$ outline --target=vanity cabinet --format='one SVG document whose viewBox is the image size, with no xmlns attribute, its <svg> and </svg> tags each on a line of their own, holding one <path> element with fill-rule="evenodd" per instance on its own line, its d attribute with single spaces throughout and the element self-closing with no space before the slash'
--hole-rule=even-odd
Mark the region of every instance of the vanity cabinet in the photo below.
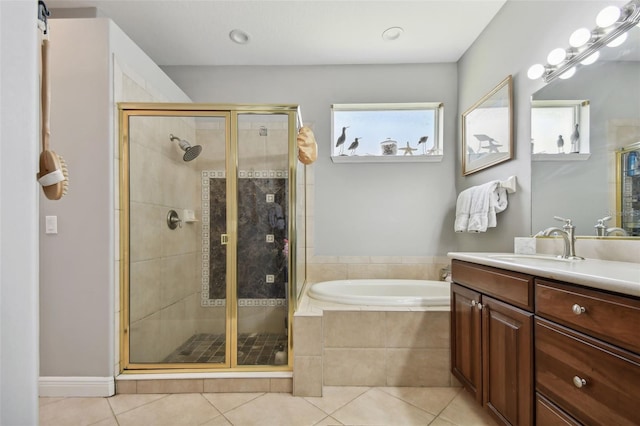
<svg viewBox="0 0 640 426">
<path fill-rule="evenodd" d="M 452 263 L 451 308 L 451 357 L 452 373 L 497 420 L 505 424 L 518 425 L 532 425 L 534 420 L 533 373 L 533 276 L 461 261 L 455 259 Z"/>
<path fill-rule="evenodd" d="M 640 425 L 640 299 L 543 279 L 535 278 L 536 305 L 535 336 L 535 356 L 537 403 L 536 424 L 541 425 L 556 424 L 615 425 Z M 556 419 L 555 424 L 548 419 Z"/>
</svg>

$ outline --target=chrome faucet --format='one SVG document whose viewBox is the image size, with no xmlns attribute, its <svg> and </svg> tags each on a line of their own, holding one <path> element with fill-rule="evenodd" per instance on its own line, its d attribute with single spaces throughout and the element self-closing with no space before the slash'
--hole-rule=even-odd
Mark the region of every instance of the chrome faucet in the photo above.
<svg viewBox="0 0 640 426">
<path fill-rule="evenodd" d="M 619 235 L 624 236 L 628 235 L 627 231 L 622 228 L 618 227 L 613 227 L 607 228 L 604 224 L 604 222 L 610 220 L 612 216 L 608 216 L 597 220 L 597 224 L 594 227 L 596 231 L 596 236 L 602 237 L 603 236 Z"/>
<path fill-rule="evenodd" d="M 564 241 L 564 248 L 562 258 L 574 260 L 583 260 L 584 258 L 575 255 L 575 226 L 571 224 L 573 220 L 555 216 L 554 219 L 566 222 L 565 223 L 562 228 L 556 227 L 549 227 L 540 233 L 544 236 L 549 236 L 555 234 L 562 236 Z"/>
</svg>

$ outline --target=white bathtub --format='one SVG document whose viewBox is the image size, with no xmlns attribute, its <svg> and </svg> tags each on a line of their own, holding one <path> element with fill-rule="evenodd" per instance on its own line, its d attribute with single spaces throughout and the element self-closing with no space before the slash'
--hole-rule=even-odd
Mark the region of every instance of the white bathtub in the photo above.
<svg viewBox="0 0 640 426">
<path fill-rule="evenodd" d="M 353 305 L 396 306 L 450 306 L 450 282 L 421 280 L 387 279 L 359 279 L 357 280 L 344 280 L 328 281 L 312 284 L 308 293 L 311 298 L 322 301 Z"/>
</svg>

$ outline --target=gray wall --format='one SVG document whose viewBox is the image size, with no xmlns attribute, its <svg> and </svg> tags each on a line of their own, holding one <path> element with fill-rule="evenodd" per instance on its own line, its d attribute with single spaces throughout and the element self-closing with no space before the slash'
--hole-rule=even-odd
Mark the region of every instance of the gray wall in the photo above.
<svg viewBox="0 0 640 426">
<path fill-rule="evenodd" d="M 442 255 L 453 248 L 453 207 L 455 203 L 454 172 L 456 136 L 455 126 L 457 110 L 456 64 L 427 64 L 421 65 L 311 66 L 289 67 L 164 67 L 169 76 L 197 102 L 258 103 L 290 103 L 301 104 L 304 121 L 312 124 L 319 147 L 318 160 L 313 166 L 315 185 L 315 222 L 309 226 L 314 230 L 315 255 L 367 256 L 425 256 Z M 332 143 L 330 105 L 337 103 L 417 102 L 422 101 L 444 101 L 445 126 L 444 131 L 444 160 L 440 163 L 334 164 L 330 158 L 330 147 Z"/>
<path fill-rule="evenodd" d="M 529 67 L 535 63 L 545 63 L 547 54 L 555 47 L 568 47 L 568 38 L 574 30 L 583 26 L 595 28 L 595 17 L 602 8 L 610 4 L 622 5 L 627 2 L 595 1 L 582 2 L 568 1 L 511 1 L 506 3 L 490 24 L 458 63 L 458 88 L 460 113 L 467 109 L 510 73 L 514 79 L 514 141 L 515 151 L 513 160 L 463 178 L 460 164 L 461 154 L 459 150 L 456 172 L 456 187 L 458 192 L 471 186 L 513 175 L 518 177 L 518 192 L 509 196 L 509 208 L 498 215 L 498 227 L 491 229 L 485 234 L 457 234 L 457 249 L 463 251 L 513 251 L 513 237 L 530 235 L 531 223 L 530 100 L 533 93 L 545 85 L 542 80 L 530 81 L 526 74 Z M 549 226 L 555 223 L 550 217 Z"/>
<path fill-rule="evenodd" d="M 37 2 L 9 1 L 0 1 L 0 41 L 2 39 L 0 85 L 0 190 L 1 196 L 0 204 L 0 425 L 36 425 L 38 421 L 38 245 L 38 193 L 40 189 L 35 178 L 39 153 L 39 112 L 38 66 L 39 42 L 36 28 Z"/>
<path fill-rule="evenodd" d="M 160 100 L 182 102 L 190 101 L 132 41 L 109 19 L 67 19 L 51 20 L 51 55 L 52 91 L 51 144 L 53 149 L 64 157 L 69 169 L 69 192 L 60 201 L 52 202 L 41 196 L 40 212 L 41 222 L 48 215 L 58 216 L 58 235 L 45 235 L 43 226 L 40 233 L 40 333 L 40 376 L 71 376 L 108 377 L 117 374 L 116 352 L 118 331 L 116 313 L 119 309 L 116 284 L 118 280 L 117 212 L 119 192 L 115 191 L 118 171 L 116 102 L 122 99 L 114 94 L 113 58 Z M 150 99 L 126 99 L 130 101 L 146 101 Z"/>
</svg>

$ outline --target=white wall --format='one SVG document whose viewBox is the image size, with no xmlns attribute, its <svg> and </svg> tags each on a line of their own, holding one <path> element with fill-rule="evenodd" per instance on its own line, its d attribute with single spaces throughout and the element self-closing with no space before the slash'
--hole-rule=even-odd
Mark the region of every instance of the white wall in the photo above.
<svg viewBox="0 0 640 426">
<path fill-rule="evenodd" d="M 459 150 L 456 171 L 456 186 L 458 191 L 495 179 L 502 179 L 513 174 L 518 177 L 518 192 L 509 196 L 509 208 L 498 215 L 498 227 L 491 229 L 485 234 L 456 234 L 458 250 L 467 251 L 513 251 L 513 237 L 530 235 L 531 229 L 530 96 L 545 84 L 542 80 L 530 81 L 526 74 L 529 67 L 535 63 L 544 63 L 548 53 L 555 47 L 568 47 L 568 38 L 574 30 L 583 26 L 590 28 L 595 27 L 595 17 L 602 8 L 610 4 L 624 5 L 625 1 L 512 1 L 507 2 L 485 30 L 458 63 L 458 86 L 460 112 L 465 111 L 505 77 L 512 73 L 514 80 L 514 101 L 515 151 L 513 160 L 463 178 L 460 165 L 461 154 Z M 551 218 L 548 226 L 555 225 Z"/>
<path fill-rule="evenodd" d="M 164 67 L 170 77 L 197 102 L 232 103 L 286 103 L 301 104 L 304 121 L 312 124 L 319 146 L 318 161 L 313 165 L 315 188 L 315 222 L 309 224 L 316 255 L 349 256 L 427 256 L 442 255 L 453 248 L 453 207 L 455 203 L 454 171 L 456 135 L 455 128 L 457 109 L 456 64 L 410 65 L 246 67 Z M 444 160 L 440 163 L 334 164 L 330 159 L 330 148 L 332 144 L 330 106 L 335 103 L 417 102 L 422 101 L 444 101 L 445 126 L 444 131 Z M 388 135 L 381 135 L 381 142 Z"/>
<path fill-rule="evenodd" d="M 11 1 L 0 1 L 0 194 L 0 331 L 0 425 L 34 425 L 38 423 L 38 220 L 37 214 L 39 186 L 35 178 L 39 152 L 39 108 L 38 67 L 39 43 L 37 25 L 37 2 Z"/>
</svg>

